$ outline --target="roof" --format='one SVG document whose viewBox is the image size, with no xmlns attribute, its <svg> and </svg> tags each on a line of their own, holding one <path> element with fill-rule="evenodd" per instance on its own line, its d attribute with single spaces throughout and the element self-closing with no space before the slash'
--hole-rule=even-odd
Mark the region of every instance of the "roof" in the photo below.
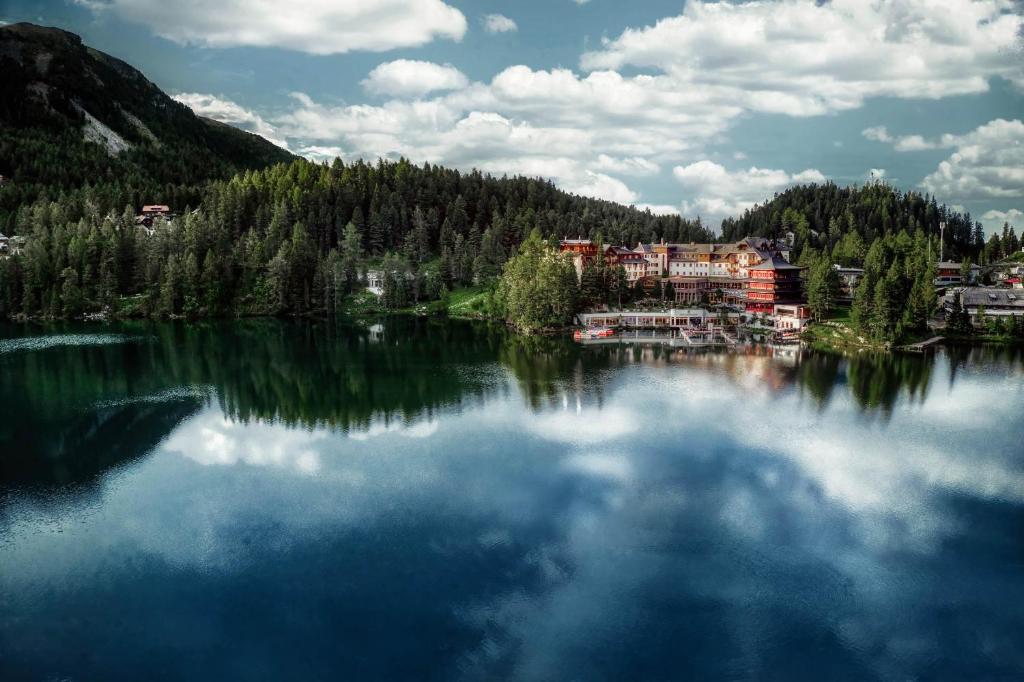
<svg viewBox="0 0 1024 682">
<path fill-rule="evenodd" d="M 170 212 L 170 207 L 166 205 L 145 205 L 141 208 L 143 212 Z"/>
<path fill-rule="evenodd" d="M 960 262 L 941 261 L 936 264 L 936 268 L 945 269 L 958 269 L 962 266 Z M 977 269 L 981 269 L 979 265 L 971 263 L 970 267 L 972 270 Z"/>
<path fill-rule="evenodd" d="M 800 270 L 805 269 L 798 266 L 792 265 L 776 253 L 761 263 L 756 265 L 750 266 L 747 270 Z"/>
<path fill-rule="evenodd" d="M 583 239 L 580 238 L 576 239 L 562 239 L 559 243 L 569 245 L 569 244 L 582 245 L 591 245 L 592 241 L 589 239 Z"/>
<path fill-rule="evenodd" d="M 1024 294 L 1017 293 L 1021 290 L 987 288 L 979 287 L 966 287 L 961 294 L 962 303 L 966 306 L 991 306 L 1010 307 L 1024 309 Z"/>
</svg>

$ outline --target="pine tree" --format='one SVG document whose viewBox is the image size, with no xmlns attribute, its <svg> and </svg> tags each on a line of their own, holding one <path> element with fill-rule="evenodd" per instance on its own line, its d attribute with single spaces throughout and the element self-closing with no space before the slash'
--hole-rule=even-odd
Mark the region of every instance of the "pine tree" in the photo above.
<svg viewBox="0 0 1024 682">
<path fill-rule="evenodd" d="M 81 290 L 79 284 L 79 277 L 77 271 L 70 267 L 66 267 L 61 273 L 62 286 L 61 290 L 62 310 L 63 317 L 75 317 L 81 314 L 84 306 L 84 302 Z"/>
<path fill-rule="evenodd" d="M 828 315 L 832 310 L 839 285 L 838 275 L 829 258 L 822 255 L 816 258 L 810 268 L 807 291 L 808 303 L 815 320 L 819 321 Z"/>
</svg>

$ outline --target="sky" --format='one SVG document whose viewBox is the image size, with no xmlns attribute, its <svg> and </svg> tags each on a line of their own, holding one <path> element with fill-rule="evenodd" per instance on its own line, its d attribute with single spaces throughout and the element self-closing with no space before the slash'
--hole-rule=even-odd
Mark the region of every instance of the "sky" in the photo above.
<svg viewBox="0 0 1024 682">
<path fill-rule="evenodd" d="M 795 183 L 830 180 L 842 185 L 882 180 L 902 189 L 926 192 L 982 221 L 989 232 L 1007 222 L 1024 229 L 1024 4 L 1019 0 L 765 0 L 757 2 L 574 0 L 304 0 L 2 0 L 0 22 L 30 21 L 78 32 L 86 43 L 135 65 L 160 87 L 201 114 L 253 131 L 310 159 L 404 158 L 464 169 L 545 177 L 571 192 L 704 219 L 713 226 Z"/>
</svg>

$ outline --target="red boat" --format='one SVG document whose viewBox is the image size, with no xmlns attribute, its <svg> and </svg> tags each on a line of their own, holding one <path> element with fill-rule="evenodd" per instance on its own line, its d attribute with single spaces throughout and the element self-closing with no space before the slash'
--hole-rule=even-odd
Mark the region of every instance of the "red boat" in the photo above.
<svg viewBox="0 0 1024 682">
<path fill-rule="evenodd" d="M 580 330 L 576 330 L 574 333 L 574 340 L 581 340 L 607 338 L 615 335 L 615 330 L 608 327 L 602 327 L 600 328 L 591 328 Z"/>
</svg>

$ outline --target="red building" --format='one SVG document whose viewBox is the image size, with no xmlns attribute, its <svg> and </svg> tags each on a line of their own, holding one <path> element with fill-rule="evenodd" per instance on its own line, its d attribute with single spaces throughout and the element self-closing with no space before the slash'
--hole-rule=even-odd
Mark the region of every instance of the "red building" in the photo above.
<svg viewBox="0 0 1024 682">
<path fill-rule="evenodd" d="M 173 215 L 169 206 L 165 205 L 144 205 L 139 215 L 136 216 L 136 224 L 145 226 L 147 228 L 152 227 L 155 219 L 159 218 L 170 219 Z"/>
<path fill-rule="evenodd" d="M 803 281 L 801 275 L 802 268 L 792 265 L 777 254 L 773 254 L 771 258 L 749 268 L 749 279 L 747 287 L 746 308 L 747 312 L 766 313 L 773 313 L 776 304 L 798 303 L 803 301 Z"/>
<path fill-rule="evenodd" d="M 594 258 L 598 253 L 599 247 L 589 239 L 564 239 L 560 241 L 560 251 L 566 253 L 579 254 L 586 258 Z"/>
</svg>

